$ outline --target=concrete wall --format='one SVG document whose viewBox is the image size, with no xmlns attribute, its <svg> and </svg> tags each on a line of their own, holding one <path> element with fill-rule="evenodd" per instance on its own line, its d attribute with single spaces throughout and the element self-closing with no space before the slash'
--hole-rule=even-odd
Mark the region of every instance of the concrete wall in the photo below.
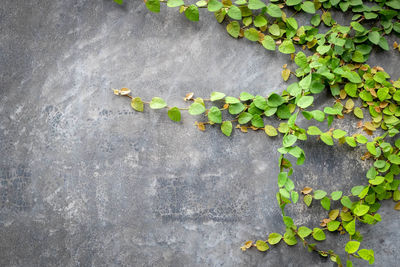
<svg viewBox="0 0 400 267">
<path fill-rule="evenodd" d="M 77 0 L 1 0 L 0 8 L 0 266 L 334 266 L 331 262 L 308 252 L 300 244 L 291 249 L 281 243 L 264 254 L 252 249 L 244 253 L 239 248 L 244 241 L 264 238 L 268 232 L 285 231 L 275 199 L 279 138 L 269 138 L 262 132 L 241 133 L 237 131 L 228 139 L 215 126 L 202 133 L 193 125 L 196 118 L 185 115 L 182 123 L 171 123 L 164 112 L 147 110 L 141 115 L 130 108 L 128 99 L 113 96 L 111 88 L 130 87 L 135 94 L 148 100 L 154 96 L 164 97 L 170 105 L 185 105 L 181 99 L 189 91 L 205 97 L 217 90 L 236 96 L 243 90 L 263 95 L 286 88 L 280 76 L 281 66 L 287 63 L 294 68 L 287 55 L 267 51 L 257 44 L 231 38 L 209 12 L 201 12 L 201 22 L 191 23 L 175 9 L 163 9 L 159 15 L 147 11 L 142 1 L 134 0 L 121 7 L 108 0 L 87 1 Z M 345 147 L 326 147 L 313 139 L 303 143 L 307 158 L 306 164 L 295 171 L 296 188 L 307 186 L 347 191 L 353 186 L 365 182 L 364 174 L 368 164 L 357 159 L 364 151 Z M 384 202 L 381 212 L 384 221 L 373 227 L 365 226 L 358 228 L 365 236 L 363 246 L 376 249 L 376 266 L 397 266 L 400 259 L 398 248 L 400 244 L 399 213 L 393 210 L 394 202 Z M 318 204 L 309 209 L 300 204 L 288 210 L 297 223 L 315 227 L 326 213 Z M 395 77 L 399 77 L 399 54 L 393 51 L 386 53 L 375 52 L 370 64 L 379 64 Z M 342 255 L 346 238 L 330 234 L 320 247 L 337 249 Z M 354 126 L 355 120 L 338 122 L 343 128 L 358 131 Z M 318 100 L 320 106 L 331 104 L 331 98 L 321 95 Z"/>
</svg>

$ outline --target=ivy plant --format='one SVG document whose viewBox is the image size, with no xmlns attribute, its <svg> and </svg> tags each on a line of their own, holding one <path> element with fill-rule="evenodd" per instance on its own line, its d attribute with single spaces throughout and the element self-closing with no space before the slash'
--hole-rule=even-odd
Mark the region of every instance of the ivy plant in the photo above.
<svg viewBox="0 0 400 267">
<path fill-rule="evenodd" d="M 145 108 L 165 110 L 172 121 L 179 122 L 183 111 L 204 119 L 196 124 L 199 130 L 205 131 L 208 126 L 219 127 L 223 134 L 229 137 L 235 128 L 243 132 L 262 130 L 272 138 L 279 136 L 282 140 L 282 146 L 277 150 L 280 154 L 276 199 L 282 213 L 282 221 L 286 228 L 285 233 L 271 233 L 259 240 L 245 242 L 241 249 L 245 251 L 252 247 L 264 252 L 281 242 L 291 246 L 301 242 L 309 251 L 313 251 L 324 257 L 328 257 L 339 266 L 352 266 L 352 259 L 357 258 L 364 260 L 370 264 L 374 264 L 374 251 L 361 244 L 363 238 L 357 228 L 362 224 L 375 224 L 381 221 L 379 210 L 383 200 L 395 201 L 394 210 L 400 210 L 399 174 L 400 170 L 400 80 L 395 80 L 381 67 L 372 67 L 365 63 L 373 50 L 390 50 L 387 35 L 398 37 L 400 33 L 400 0 L 316 0 L 312 1 L 294 0 L 271 0 L 267 2 L 260 0 L 201 0 L 192 5 L 185 0 L 144 0 L 146 7 L 152 12 L 159 13 L 162 6 L 176 9 L 191 21 L 199 21 L 199 8 L 212 12 L 218 22 L 225 25 L 227 33 L 234 39 L 242 38 L 258 43 L 266 49 L 289 55 L 298 67 L 293 71 L 283 65 L 282 78 L 286 81 L 293 75 L 298 80 L 288 85 L 283 91 L 264 96 L 243 92 L 238 96 L 229 96 L 222 92 L 214 92 L 207 98 L 194 97 L 193 93 L 186 94 L 185 101 L 190 104 L 186 107 L 171 107 L 160 96 L 147 101 L 133 95 L 128 88 L 114 89 L 114 94 L 130 98 L 132 109 L 142 113 Z M 355 186 L 348 192 L 337 191 L 329 192 L 306 185 L 299 191 L 294 185 L 293 164 L 302 165 L 306 159 L 304 150 L 299 146 L 300 140 L 305 141 L 310 138 L 315 138 L 329 146 L 344 144 L 350 147 L 362 147 L 366 153 L 360 158 L 371 163 L 364 184 Z M 286 205 L 300 203 L 300 197 L 306 206 L 321 205 L 327 212 L 319 227 L 313 228 L 296 224 L 285 212 Z M 334 250 L 321 250 L 317 244 L 326 239 L 327 232 L 336 232 L 348 235 L 349 239 L 344 249 L 348 256 L 342 260 Z M 340 129 L 321 130 L 321 124 L 325 123 L 330 127 L 335 119 L 342 119 L 352 116 L 358 119 L 357 127 L 363 129 L 363 133 L 353 133 Z M 320 110 L 314 108 L 315 95 L 328 92 L 333 98 L 333 104 Z M 332 10 L 353 13 L 350 25 L 339 25 L 332 14 Z M 310 25 L 300 25 L 295 16 L 302 11 L 310 16 Z M 302 128 L 298 123 L 300 116 L 314 123 L 307 128 Z M 276 117 L 279 124 L 273 125 L 265 124 L 265 117 Z M 330 29 L 320 33 L 319 26 L 324 25 Z M 393 48 L 400 51 L 398 43 L 394 41 Z M 124 0 L 113 0 L 122 6 Z"/>
</svg>

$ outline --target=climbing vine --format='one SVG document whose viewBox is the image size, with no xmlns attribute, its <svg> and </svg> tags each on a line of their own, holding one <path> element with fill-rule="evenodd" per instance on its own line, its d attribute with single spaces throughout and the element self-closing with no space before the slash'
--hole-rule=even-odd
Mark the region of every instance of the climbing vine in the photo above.
<svg viewBox="0 0 400 267">
<path fill-rule="evenodd" d="M 266 97 L 243 92 L 238 96 L 228 96 L 221 92 L 214 92 L 206 99 L 196 97 L 191 92 L 184 97 L 189 107 L 170 107 L 160 96 L 147 101 L 132 95 L 128 88 L 114 89 L 115 94 L 130 98 L 132 109 L 143 113 L 145 107 L 167 110 L 168 117 L 175 122 L 181 121 L 181 112 L 185 111 L 194 116 L 203 116 L 206 120 L 195 123 L 202 132 L 210 125 L 217 125 L 226 136 L 230 136 L 235 127 L 243 132 L 262 130 L 269 136 L 282 136 L 282 144 L 280 148 L 277 201 L 281 209 L 286 232 L 282 233 L 270 233 L 266 240 L 248 241 L 240 248 L 244 251 L 252 247 L 265 252 L 273 245 L 283 242 L 290 246 L 302 242 L 308 249 L 332 260 L 340 266 L 352 266 L 352 258 L 360 258 L 374 264 L 374 251 L 360 245 L 363 238 L 357 228 L 361 224 L 375 224 L 381 221 L 379 212 L 381 201 L 391 199 L 396 202 L 394 208 L 400 211 L 400 180 L 396 177 L 400 172 L 400 141 L 398 137 L 400 125 L 400 79 L 394 80 L 380 67 L 372 67 L 365 63 L 373 49 L 389 50 L 390 46 L 386 38 L 389 35 L 400 36 L 400 0 L 316 0 L 312 1 L 294 0 L 270 0 L 268 4 L 260 0 L 240 0 L 233 2 L 229 0 L 203 0 L 190 4 L 182 0 L 144 0 L 146 7 L 153 12 L 160 12 L 162 5 L 176 9 L 191 21 L 199 21 L 199 8 L 203 8 L 213 13 L 218 23 L 225 23 L 228 34 L 234 38 L 244 38 L 262 45 L 265 49 L 288 54 L 298 67 L 293 73 L 285 64 L 281 76 L 286 82 L 293 74 L 299 80 L 291 84 L 281 93 L 273 93 Z M 366 174 L 366 184 L 353 187 L 347 196 L 341 191 L 328 192 L 306 186 L 300 192 L 295 190 L 293 179 L 293 158 L 298 166 L 305 162 L 305 153 L 296 141 L 305 140 L 313 136 L 329 146 L 345 144 L 351 147 L 365 147 L 365 153 L 361 158 L 372 163 Z M 319 227 L 311 229 L 306 226 L 295 225 L 292 218 L 286 215 L 285 206 L 299 202 L 300 194 L 306 206 L 317 202 L 328 212 Z M 321 250 L 317 244 L 326 239 L 326 232 L 337 232 L 350 236 L 345 248 L 348 257 L 344 260 L 333 250 Z M 324 133 L 318 126 L 326 122 L 330 128 L 334 119 L 342 119 L 348 116 L 354 116 L 359 119 L 357 127 L 363 129 L 363 133 L 350 133 L 341 129 L 332 128 Z M 314 95 L 327 91 L 333 96 L 333 104 L 321 110 L 313 109 Z M 339 25 L 335 20 L 331 10 L 353 13 L 350 25 Z M 310 25 L 299 25 L 295 17 L 299 12 L 310 13 Z M 316 123 L 306 129 L 299 126 L 296 121 L 301 116 Z M 277 126 L 265 124 L 264 118 L 276 116 L 281 123 Z M 339 202 L 341 209 L 331 209 L 333 202 Z M 322 33 L 319 28 L 322 23 L 330 29 Z M 399 43 L 393 42 L 393 49 L 400 50 Z M 120 5 L 124 0 L 113 0 Z"/>
</svg>

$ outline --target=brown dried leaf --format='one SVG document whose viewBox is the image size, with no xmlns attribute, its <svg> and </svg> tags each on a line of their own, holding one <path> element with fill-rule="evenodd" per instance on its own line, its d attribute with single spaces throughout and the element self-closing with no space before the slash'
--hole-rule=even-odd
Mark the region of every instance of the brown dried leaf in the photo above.
<svg viewBox="0 0 400 267">
<path fill-rule="evenodd" d="M 400 202 L 397 202 L 397 203 L 394 208 L 396 210 L 400 210 Z"/>
<path fill-rule="evenodd" d="M 195 124 L 198 128 L 200 131 L 205 131 L 205 124 L 202 122 L 197 122 L 196 120 Z"/>
<path fill-rule="evenodd" d="M 301 193 L 306 194 L 307 194 L 311 193 L 313 189 L 310 187 L 304 187 L 302 191 L 301 192 Z"/>
<path fill-rule="evenodd" d="M 120 95 L 127 95 L 132 91 L 130 89 L 126 88 L 121 88 L 119 91 Z"/>
<path fill-rule="evenodd" d="M 239 127 L 242 132 L 247 133 L 248 131 L 246 126 L 241 125 L 240 127 Z"/>
<path fill-rule="evenodd" d="M 188 101 L 193 99 L 194 93 L 192 92 L 187 94 L 186 93 L 186 97 L 185 95 L 184 101 Z"/>
</svg>

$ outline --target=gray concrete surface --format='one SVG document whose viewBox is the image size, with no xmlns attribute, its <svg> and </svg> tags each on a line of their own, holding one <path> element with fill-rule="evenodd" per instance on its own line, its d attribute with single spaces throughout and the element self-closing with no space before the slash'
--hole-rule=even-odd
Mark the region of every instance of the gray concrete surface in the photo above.
<svg viewBox="0 0 400 267">
<path fill-rule="evenodd" d="M 140 0 L 128 1 L 122 8 L 108 0 L 89 1 L 75 0 L 1 0 L 0 8 L 0 266 L 334 266 L 330 261 L 309 253 L 300 244 L 291 249 L 282 243 L 263 254 L 254 250 L 243 253 L 239 248 L 244 241 L 264 238 L 267 233 L 284 230 L 275 198 L 279 139 L 269 138 L 262 132 L 242 133 L 235 131 L 231 138 L 225 138 L 218 129 L 211 127 L 204 133 L 192 126 L 196 119 L 185 115 L 182 123 L 172 123 L 163 112 L 147 110 L 142 114 L 131 111 L 128 99 L 113 96 L 110 88 L 129 87 L 138 95 L 146 99 L 156 96 L 164 97 L 171 105 L 184 105 L 181 100 L 186 93 L 193 91 L 198 96 L 206 96 L 215 89 L 236 96 L 243 90 L 265 95 L 286 87 L 280 76 L 281 66 L 289 61 L 288 56 L 266 51 L 258 45 L 232 39 L 208 12 L 201 12 L 201 22 L 190 23 L 175 9 L 164 10 L 159 14 L 150 14 Z M 364 171 L 368 164 L 357 159 L 364 151 L 342 147 L 329 148 L 312 140 L 303 143 L 309 160 L 295 174 L 297 188 L 308 185 L 331 190 L 348 189 L 364 180 Z M 399 227 L 399 213 L 393 210 L 394 202 L 385 202 L 381 212 L 384 221 L 373 227 L 359 227 L 360 231 L 365 234 L 363 246 L 376 249 L 376 266 L 398 266 L 400 238 Z M 308 208 L 301 204 L 289 210 L 299 224 L 315 226 L 325 213 L 318 205 Z M 379 52 L 372 57 L 371 63 L 379 64 L 397 78 L 400 73 L 398 66 L 399 54 L 393 51 L 385 54 Z M 344 238 L 328 234 L 328 241 L 320 244 L 324 248 L 334 248 L 343 255 Z M 330 99 L 321 95 L 319 105 L 330 105 Z M 340 122 L 343 128 L 358 130 L 347 122 Z"/>
</svg>

